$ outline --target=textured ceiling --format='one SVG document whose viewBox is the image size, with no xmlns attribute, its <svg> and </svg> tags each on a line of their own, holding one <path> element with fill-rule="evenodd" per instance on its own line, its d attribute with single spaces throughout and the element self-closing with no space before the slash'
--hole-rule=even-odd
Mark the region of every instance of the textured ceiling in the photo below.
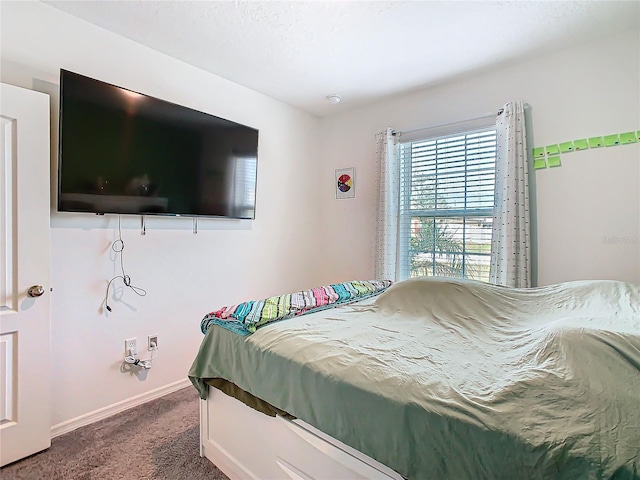
<svg viewBox="0 0 640 480">
<path fill-rule="evenodd" d="M 366 103 L 378 98 L 432 85 L 507 62 L 537 55 L 583 42 L 596 40 L 617 31 L 640 28 L 640 2 L 636 1 L 162 1 L 92 1 L 45 1 L 50 5 L 118 34 L 319 116 L 326 115 Z M 344 100 L 338 105 L 329 104 L 326 95 L 338 93 Z"/>
</svg>

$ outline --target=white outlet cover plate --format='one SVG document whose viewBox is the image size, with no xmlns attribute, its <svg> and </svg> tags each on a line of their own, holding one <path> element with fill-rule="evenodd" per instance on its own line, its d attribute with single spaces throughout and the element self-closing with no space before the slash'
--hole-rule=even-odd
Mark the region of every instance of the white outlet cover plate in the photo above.
<svg viewBox="0 0 640 480">
<path fill-rule="evenodd" d="M 133 350 L 134 353 L 137 353 L 137 339 L 135 338 L 128 338 L 130 339 L 125 339 L 125 355 L 129 355 L 130 354 L 130 350 Z"/>
</svg>

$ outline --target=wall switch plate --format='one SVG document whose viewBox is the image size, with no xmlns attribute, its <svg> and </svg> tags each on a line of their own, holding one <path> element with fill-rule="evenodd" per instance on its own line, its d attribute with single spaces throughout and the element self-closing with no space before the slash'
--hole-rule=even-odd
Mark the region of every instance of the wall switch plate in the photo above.
<svg viewBox="0 0 640 480">
<path fill-rule="evenodd" d="M 137 353 L 137 340 L 134 336 L 134 338 L 125 339 L 125 356 L 134 355 L 138 354 Z"/>
<path fill-rule="evenodd" d="M 152 351 L 158 348 L 158 336 L 157 334 L 155 335 L 149 335 L 148 338 L 148 351 Z M 151 345 L 154 344 L 154 346 Z"/>
</svg>

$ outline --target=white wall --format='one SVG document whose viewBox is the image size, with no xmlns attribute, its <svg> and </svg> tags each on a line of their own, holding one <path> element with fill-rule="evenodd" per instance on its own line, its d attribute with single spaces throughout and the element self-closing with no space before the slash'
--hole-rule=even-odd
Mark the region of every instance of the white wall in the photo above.
<svg viewBox="0 0 640 480">
<path fill-rule="evenodd" d="M 107 281 L 118 272 L 110 248 L 118 224 L 115 216 L 52 213 L 51 243 L 52 273 L 52 365 L 43 367 L 43 374 L 53 378 L 53 426 L 184 379 L 202 338 L 198 325 L 203 315 L 223 305 L 317 285 L 321 280 L 315 252 L 319 249 L 320 229 L 318 222 L 304 222 L 313 216 L 318 199 L 317 140 L 318 119 L 265 96 L 120 37 L 38 2 L 2 2 L 2 81 L 52 94 L 52 169 L 55 173 L 59 68 L 64 68 L 260 129 L 256 220 L 252 221 L 200 219 L 198 235 L 193 235 L 191 219 L 147 217 L 147 235 L 140 236 L 140 217 L 122 217 L 126 268 L 133 284 L 147 289 L 148 295 L 143 298 L 126 289 L 120 301 L 111 301 L 112 314 L 101 310 Z M 125 338 L 137 337 L 140 350 L 149 334 L 159 334 L 160 351 L 145 380 L 121 371 Z"/>
<path fill-rule="evenodd" d="M 374 217 L 376 196 L 374 185 L 375 133 L 387 127 L 406 131 L 477 117 L 494 112 L 508 101 L 521 99 L 531 106 L 533 138 L 530 147 L 541 146 L 587 137 L 640 130 L 640 36 L 637 30 L 546 56 L 497 68 L 436 87 L 384 100 L 372 105 L 323 119 L 321 123 L 323 172 L 321 190 L 326 206 L 323 210 L 324 222 L 332 230 L 324 236 L 332 262 L 326 264 L 325 276 L 334 279 L 373 276 Z M 563 167 L 538 171 L 535 175 L 538 253 L 538 281 L 540 285 L 577 279 L 615 279 L 640 282 L 640 143 L 562 155 Z M 335 200 L 332 187 L 334 168 L 356 166 L 356 198 L 352 200 Z"/>
</svg>

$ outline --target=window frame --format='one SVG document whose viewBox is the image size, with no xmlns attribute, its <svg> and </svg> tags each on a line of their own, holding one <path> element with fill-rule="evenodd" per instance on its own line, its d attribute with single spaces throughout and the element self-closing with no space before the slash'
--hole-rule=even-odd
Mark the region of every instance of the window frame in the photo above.
<svg viewBox="0 0 640 480">
<path fill-rule="evenodd" d="M 466 153 L 469 141 L 467 137 L 464 142 L 464 197 L 465 205 L 461 208 L 438 208 L 436 200 L 433 208 L 419 209 L 411 209 L 412 184 L 415 180 L 412 170 L 414 159 L 413 151 L 405 157 L 403 153 L 407 147 L 413 150 L 413 144 L 442 140 L 464 135 L 494 132 L 496 136 L 496 141 L 493 159 L 493 176 L 492 195 L 495 200 L 495 163 L 497 152 L 497 132 L 494 117 L 465 128 L 461 125 L 453 126 L 444 130 L 440 128 L 428 135 L 414 136 L 406 140 L 399 138 L 397 149 L 399 158 L 400 178 L 398 224 L 397 275 L 399 280 L 411 277 L 411 227 L 413 218 L 433 218 L 434 224 L 440 219 L 460 218 L 463 226 L 462 243 L 462 275 L 458 278 L 468 278 L 466 268 L 468 255 L 480 255 L 490 257 L 491 253 L 467 252 L 467 220 L 471 218 L 494 218 L 495 201 L 489 206 L 470 208 L 466 208 L 468 183 L 467 176 L 469 158 Z M 433 270 L 428 276 L 437 275 L 435 258 L 439 252 L 435 240 L 432 249 L 429 254 L 433 255 Z M 435 163 L 436 199 L 437 199 L 437 178 L 438 158 Z"/>
</svg>

